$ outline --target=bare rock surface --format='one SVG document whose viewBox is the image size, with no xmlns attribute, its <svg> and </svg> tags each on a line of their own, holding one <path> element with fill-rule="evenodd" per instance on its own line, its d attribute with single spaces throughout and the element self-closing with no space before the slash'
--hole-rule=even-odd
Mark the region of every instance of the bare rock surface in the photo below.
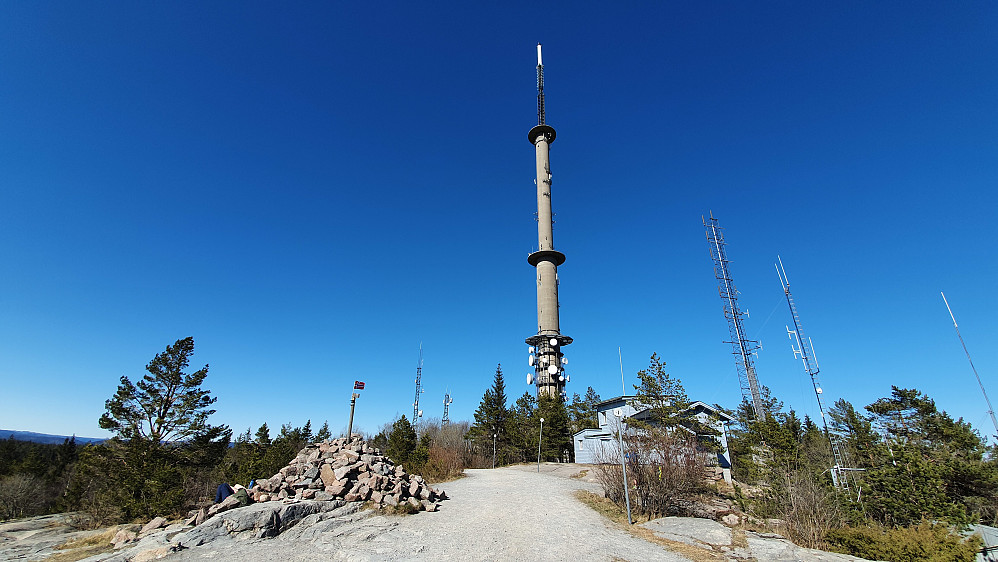
<svg viewBox="0 0 998 562">
<path fill-rule="evenodd" d="M 367 561 L 446 560 L 642 560 L 685 561 L 684 557 L 609 525 L 600 515 L 579 502 L 572 493 L 578 488 L 593 489 L 594 484 L 574 479 L 555 477 L 545 464 L 539 474 L 523 467 L 514 467 L 492 470 L 468 470 L 466 478 L 447 484 L 449 501 L 439 505 L 439 512 L 409 516 L 386 515 L 372 509 L 323 519 L 322 514 L 300 520 L 298 525 L 274 539 L 220 540 L 204 546 L 174 552 L 162 560 L 171 561 L 194 561 L 212 558 L 248 562 L 285 562 L 321 559 Z"/>
<path fill-rule="evenodd" d="M 566 560 L 684 561 L 690 559 L 664 546 L 642 539 L 615 525 L 575 499 L 575 490 L 601 491 L 591 479 L 574 477 L 587 466 L 543 463 L 538 474 L 536 466 L 517 466 L 491 470 L 467 470 L 467 477 L 447 484 L 451 500 L 439 504 L 439 512 L 405 516 L 389 515 L 378 509 L 365 509 L 360 502 L 330 501 L 265 502 L 220 513 L 196 527 L 177 524 L 155 530 L 115 551 L 91 557 L 86 562 L 110 561 L 114 562 L 232 560 L 243 562 L 285 562 L 325 560 L 382 561 L 439 560 Z M 698 560 L 836 562 L 853 562 L 863 560 L 850 556 L 800 548 L 784 539 L 750 533 L 735 547 L 731 530 L 717 521 L 688 518 L 662 518 L 645 525 L 661 537 L 706 551 Z M 30 537 L 54 534 L 51 518 L 0 525 L 0 560 L 39 560 L 51 554 L 52 538 L 33 544 Z M 17 547 L 18 536 L 26 541 Z"/>
<path fill-rule="evenodd" d="M 28 518 L 0 523 L 0 560 L 34 560 L 44 558 L 54 553 L 53 547 L 71 540 L 91 535 L 94 531 L 81 531 L 72 527 L 71 522 L 73 514 L 65 513 Z"/>
</svg>

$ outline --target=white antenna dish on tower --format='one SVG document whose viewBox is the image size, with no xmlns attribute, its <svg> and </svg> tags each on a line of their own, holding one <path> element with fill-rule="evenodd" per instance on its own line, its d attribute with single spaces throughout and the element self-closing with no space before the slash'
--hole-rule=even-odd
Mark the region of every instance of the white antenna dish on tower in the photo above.
<svg viewBox="0 0 998 562">
<path fill-rule="evenodd" d="M 535 357 L 534 355 L 530 355 L 528 358 L 528 364 L 529 366 L 533 366 L 535 362 Z"/>
<path fill-rule="evenodd" d="M 532 373 L 528 373 L 526 376 L 527 384 L 529 385 L 533 383 L 533 375 Z"/>
<path fill-rule="evenodd" d="M 553 375 L 557 373 L 559 368 L 555 365 L 549 365 L 547 371 L 548 369 L 549 374 Z"/>
<path fill-rule="evenodd" d="M 556 346 L 558 345 L 558 341 L 557 338 L 550 338 L 548 343 L 552 346 Z"/>
</svg>

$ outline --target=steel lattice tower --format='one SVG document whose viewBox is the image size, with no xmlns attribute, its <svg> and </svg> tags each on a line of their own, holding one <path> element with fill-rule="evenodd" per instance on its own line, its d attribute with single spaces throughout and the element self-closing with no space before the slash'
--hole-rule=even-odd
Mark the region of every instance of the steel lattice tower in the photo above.
<svg viewBox="0 0 998 562">
<path fill-rule="evenodd" d="M 417 364 L 415 383 L 415 390 L 414 409 L 412 422 L 414 427 L 422 413 L 419 408 L 419 404 L 420 396 L 423 391 L 421 384 L 421 371 L 423 363 L 422 350 L 422 346 L 420 343 L 419 356 Z"/>
<path fill-rule="evenodd" d="M 778 257 L 777 269 L 795 327 L 792 331 L 787 325 L 788 336 L 792 343 L 792 349 L 796 357 L 800 357 L 805 371 L 811 378 L 823 424 L 823 428 L 833 454 L 834 464 L 831 470 L 832 479 L 835 486 L 847 491 L 849 487 L 845 472 L 845 459 L 838 442 L 838 438 L 829 431 L 823 398 L 823 390 L 818 379 L 819 367 L 810 338 L 805 338 L 802 329 L 802 324 L 790 291 L 789 282 L 782 264 L 782 260 Z"/>
<path fill-rule="evenodd" d="M 444 407 L 443 412 L 443 416 L 441 420 L 441 426 L 445 426 L 450 422 L 449 417 L 449 405 L 454 401 L 450 396 L 448 390 L 445 394 L 443 403 Z"/>
<path fill-rule="evenodd" d="M 714 274 L 719 283 L 719 294 L 723 302 L 724 315 L 728 322 L 731 341 L 729 342 L 732 346 L 743 399 L 751 405 L 755 420 L 763 420 L 765 415 L 752 356 L 759 347 L 757 342 L 746 338 L 743 325 L 746 315 L 739 308 L 737 302 L 738 292 L 733 283 L 725 250 L 725 243 L 721 227 L 711 213 L 709 220 L 702 218 L 705 229 L 711 256 L 714 262 Z"/>
</svg>

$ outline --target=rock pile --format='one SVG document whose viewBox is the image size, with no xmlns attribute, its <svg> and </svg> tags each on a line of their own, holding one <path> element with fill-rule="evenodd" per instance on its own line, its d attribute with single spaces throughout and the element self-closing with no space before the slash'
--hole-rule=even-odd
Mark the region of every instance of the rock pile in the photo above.
<svg viewBox="0 0 998 562">
<path fill-rule="evenodd" d="M 380 452 L 355 436 L 352 440 L 342 438 L 310 445 L 301 450 L 297 456 L 271 478 L 256 481 L 248 493 L 255 502 L 314 500 L 343 500 L 349 502 L 370 501 L 382 507 L 408 504 L 414 511 L 437 511 L 439 502 L 447 499 L 446 493 L 432 488 L 418 475 L 411 475 Z M 190 523 L 199 524 L 213 515 L 240 505 L 233 495 L 222 502 L 191 516 Z"/>
</svg>

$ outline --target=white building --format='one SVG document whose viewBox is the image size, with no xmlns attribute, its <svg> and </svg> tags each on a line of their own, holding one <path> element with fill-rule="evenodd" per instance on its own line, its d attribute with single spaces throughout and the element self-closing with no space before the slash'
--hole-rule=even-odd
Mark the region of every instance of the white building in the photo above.
<svg viewBox="0 0 998 562">
<path fill-rule="evenodd" d="M 630 419 L 642 419 L 649 409 L 638 406 L 636 396 L 622 396 L 602 401 L 596 405 L 598 428 L 583 429 L 572 436 L 576 463 L 594 464 L 603 459 L 619 459 L 620 453 L 615 434 L 619 425 Z M 733 418 L 705 403 L 697 401 L 690 404 L 683 414 L 684 417 L 697 419 L 700 423 L 714 428 L 720 434 L 717 438 L 721 447 L 721 452 L 717 453 L 716 463 L 722 470 L 723 477 L 726 482 L 731 482 L 731 459 L 727 441 L 727 425 Z M 614 413 L 618 407 L 622 416 L 618 419 Z M 687 428 L 680 426 L 682 430 L 691 431 Z"/>
</svg>

